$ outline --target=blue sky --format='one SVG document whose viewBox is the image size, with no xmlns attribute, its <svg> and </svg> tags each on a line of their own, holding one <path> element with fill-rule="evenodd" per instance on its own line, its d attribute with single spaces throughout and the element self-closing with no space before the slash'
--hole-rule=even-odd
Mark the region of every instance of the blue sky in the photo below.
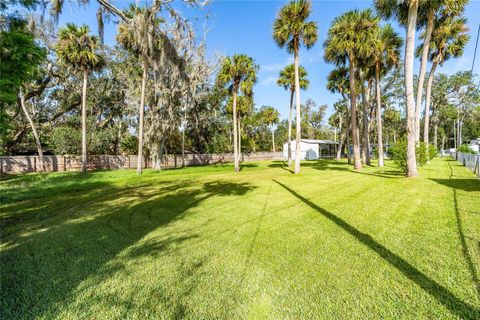
<svg viewBox="0 0 480 320">
<path fill-rule="evenodd" d="M 286 1 L 265 0 L 261 1 L 246 0 L 242 1 L 218 0 L 201 9 L 192 9 L 182 5 L 176 5 L 187 18 L 196 18 L 208 14 L 208 23 L 207 48 L 210 55 L 218 54 L 229 55 L 236 53 L 242 53 L 252 56 L 260 66 L 257 83 L 254 88 L 255 101 L 258 106 L 265 105 L 271 105 L 278 109 L 281 113 L 282 118 L 286 118 L 288 114 L 289 94 L 275 84 L 280 70 L 286 65 L 292 62 L 292 57 L 284 50 L 277 47 L 271 36 L 272 24 L 279 9 Z M 300 62 L 307 70 L 309 74 L 310 85 L 309 89 L 301 93 L 302 103 L 308 97 L 313 99 L 317 104 L 328 104 L 330 110 L 333 103 L 339 99 L 338 95 L 332 94 L 325 89 L 326 78 L 333 66 L 323 61 L 323 43 L 326 37 L 327 31 L 333 19 L 348 10 L 356 8 L 361 9 L 371 7 L 374 1 L 352 0 L 319 0 L 313 2 L 313 11 L 310 20 L 317 21 L 319 29 L 319 38 L 317 44 L 310 50 L 302 50 L 300 54 Z M 470 70 L 472 63 L 477 30 L 480 23 L 480 0 L 472 0 L 465 12 L 470 29 L 471 38 L 463 57 L 448 62 L 436 72 L 454 73 L 459 70 Z M 96 33 L 96 17 L 97 1 L 93 1 L 88 7 L 77 7 L 67 6 L 59 21 L 60 26 L 69 22 L 89 24 Z M 113 20 L 105 25 L 106 44 L 112 44 L 117 27 Z M 480 73 L 480 50 L 478 50 L 474 73 Z M 124 0 L 111 1 L 121 8 L 132 1 Z M 404 30 L 391 21 L 398 32 L 404 37 Z M 416 72 L 418 72 L 418 61 L 416 61 Z"/>
</svg>

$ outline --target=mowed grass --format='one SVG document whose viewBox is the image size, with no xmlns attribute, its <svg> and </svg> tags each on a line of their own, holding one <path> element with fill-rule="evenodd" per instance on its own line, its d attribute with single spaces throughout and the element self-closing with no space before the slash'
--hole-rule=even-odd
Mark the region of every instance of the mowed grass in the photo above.
<svg viewBox="0 0 480 320">
<path fill-rule="evenodd" d="M 140 177 L 133 171 L 94 172 L 84 176 L 76 173 L 28 174 L 1 181 L 0 317 L 6 319 L 149 319 L 480 319 L 480 181 L 454 160 L 437 159 L 420 169 L 420 177 L 407 180 L 391 162 L 383 170 L 372 166 L 355 173 L 345 162 L 328 161 L 304 162 L 301 175 L 294 175 L 280 162 L 245 163 L 240 173 L 234 173 L 231 165 L 186 168 L 159 172 L 148 171 Z"/>
</svg>

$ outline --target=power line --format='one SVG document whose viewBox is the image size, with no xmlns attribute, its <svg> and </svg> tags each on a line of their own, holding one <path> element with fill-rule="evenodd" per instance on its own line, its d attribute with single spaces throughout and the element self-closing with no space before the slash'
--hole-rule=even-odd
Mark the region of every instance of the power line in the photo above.
<svg viewBox="0 0 480 320">
<path fill-rule="evenodd" d="M 474 53 L 472 64 L 471 70 L 471 74 L 473 74 L 473 71 L 475 63 L 476 56 L 478 44 L 480 32 L 480 23 L 479 26 L 477 33 L 475 48 Z"/>
</svg>

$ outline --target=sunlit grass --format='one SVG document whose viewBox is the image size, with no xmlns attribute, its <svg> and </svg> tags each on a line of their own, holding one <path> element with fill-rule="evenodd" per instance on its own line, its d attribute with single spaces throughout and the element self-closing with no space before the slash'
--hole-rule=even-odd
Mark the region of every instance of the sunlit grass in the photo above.
<svg viewBox="0 0 480 320">
<path fill-rule="evenodd" d="M 0 318 L 89 319 L 133 318 L 248 319 L 356 319 L 379 318 L 478 319 L 480 315 L 480 181 L 454 161 L 438 159 L 421 169 L 419 178 L 405 179 L 391 163 L 383 170 L 370 166 L 357 174 L 344 162 L 327 161 L 305 162 L 299 176 L 292 175 L 282 162 L 246 163 L 240 173 L 235 174 L 231 165 L 197 167 L 159 172 L 148 171 L 140 177 L 133 171 L 94 172 L 84 176 L 74 173 L 17 176 L 0 182 L 2 241 L 0 245 Z"/>
</svg>

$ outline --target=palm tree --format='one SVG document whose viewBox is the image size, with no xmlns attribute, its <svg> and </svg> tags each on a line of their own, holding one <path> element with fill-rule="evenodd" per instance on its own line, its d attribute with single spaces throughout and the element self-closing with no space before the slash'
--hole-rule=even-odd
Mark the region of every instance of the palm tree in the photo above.
<svg viewBox="0 0 480 320">
<path fill-rule="evenodd" d="M 239 157 L 237 129 L 237 96 L 240 90 L 244 95 L 251 96 L 253 87 L 256 81 L 256 73 L 258 69 L 258 65 L 256 65 L 254 59 L 246 55 L 240 54 L 234 54 L 233 56 L 224 58 L 219 71 L 216 81 L 218 86 L 223 87 L 228 87 L 232 95 L 232 113 L 234 144 L 234 158 L 235 172 L 239 172 Z"/>
<path fill-rule="evenodd" d="M 60 62 L 72 67 L 76 71 L 83 72 L 82 107 L 82 172 L 86 174 L 87 166 L 87 143 L 86 128 L 87 120 L 86 101 L 88 76 L 91 71 L 100 69 L 103 64 L 103 59 L 99 52 L 99 41 L 97 36 L 90 35 L 89 27 L 85 25 L 78 27 L 71 23 L 59 29 L 58 35 L 59 39 L 56 45 L 56 52 Z"/>
<path fill-rule="evenodd" d="M 280 114 L 279 113 L 276 109 L 270 106 L 264 106 L 260 109 L 260 113 L 262 114 L 262 117 L 266 124 L 271 127 L 272 141 L 272 152 L 275 152 L 275 146 L 274 129 L 274 125 L 278 123 Z"/>
<path fill-rule="evenodd" d="M 379 21 L 378 17 L 374 16 L 372 11 L 368 9 L 363 11 L 355 10 L 349 11 L 338 17 L 334 20 L 328 31 L 327 39 L 324 44 L 325 52 L 325 60 L 341 66 L 348 62 L 349 70 L 351 121 L 351 125 L 353 136 L 354 169 L 359 171 L 362 167 L 359 146 L 359 131 L 357 123 L 357 109 L 356 102 L 357 98 L 356 81 L 356 71 L 359 61 L 364 60 L 373 55 L 375 46 L 375 40 L 374 36 L 376 27 Z"/>
<path fill-rule="evenodd" d="M 293 100 L 295 92 L 295 66 L 292 64 L 287 66 L 282 70 L 280 72 L 279 77 L 277 81 L 277 85 L 282 86 L 285 90 L 290 91 L 290 104 L 288 126 L 288 166 L 290 167 L 292 162 L 291 149 L 292 120 L 293 106 Z M 306 70 L 303 66 L 299 66 L 299 79 L 300 89 L 306 90 L 309 86 L 309 82 L 307 78 L 308 75 Z"/>
<path fill-rule="evenodd" d="M 346 96 L 349 92 L 349 80 L 348 69 L 344 67 L 337 67 L 328 74 L 327 81 L 327 89 L 333 93 L 337 92 L 341 94 L 343 101 L 347 106 L 346 112 L 340 112 L 338 111 L 340 118 L 342 114 L 344 114 L 345 120 L 345 137 L 347 149 L 347 154 L 348 164 L 351 164 L 350 147 L 350 126 L 348 118 L 348 104 L 348 100 Z"/>
<path fill-rule="evenodd" d="M 381 75 L 386 73 L 392 68 L 398 65 L 400 61 L 400 49 L 403 44 L 403 40 L 398 35 L 389 24 L 388 24 L 378 29 L 378 39 L 374 57 L 375 57 L 375 69 L 376 91 L 376 100 L 377 132 L 377 140 L 378 162 L 379 167 L 384 167 L 383 132 L 382 126 L 381 89 Z"/>
<path fill-rule="evenodd" d="M 449 16 L 443 16 L 436 21 L 430 44 L 431 50 L 429 58 L 432 63 L 427 83 L 424 126 L 423 139 L 424 143 L 428 146 L 429 142 L 430 102 L 431 104 L 431 92 L 434 76 L 437 66 L 442 66 L 445 61 L 451 58 L 456 58 L 461 56 L 465 47 L 469 40 L 467 24 L 466 18 L 460 18 Z M 423 48 L 419 47 L 417 50 L 417 54 L 423 54 Z"/>
<path fill-rule="evenodd" d="M 298 0 L 289 3 L 281 8 L 275 20 L 273 27 L 273 37 L 275 41 L 280 48 L 287 48 L 288 52 L 294 54 L 295 80 L 296 106 L 296 146 L 295 167 L 294 171 L 297 175 L 300 171 L 300 162 L 301 152 L 300 148 L 301 130 L 300 89 L 299 54 L 299 50 L 302 43 L 308 50 L 316 43 L 318 36 L 318 31 L 317 24 L 312 21 L 306 21 L 311 13 L 311 5 L 310 1 L 304 0 Z"/>
<path fill-rule="evenodd" d="M 151 9 L 138 7 L 131 4 L 124 14 L 130 19 L 128 23 L 124 22 L 120 23 L 117 35 L 117 41 L 126 49 L 133 53 L 141 59 L 143 71 L 141 89 L 141 94 L 139 108 L 138 148 L 137 169 L 138 174 L 142 174 L 143 162 L 143 146 L 144 124 L 144 112 L 145 106 L 146 86 L 149 66 L 154 58 L 151 58 L 158 54 L 158 44 L 155 39 L 159 39 L 158 32 L 158 25 L 163 21 L 157 17 L 156 12 Z"/>
<path fill-rule="evenodd" d="M 415 115 L 416 139 L 417 144 L 420 140 L 420 113 L 422 105 L 423 90 L 426 71 L 427 61 L 429 58 L 430 44 L 432 33 L 434 29 L 435 17 L 437 13 L 441 11 L 446 12 L 450 15 L 458 15 L 462 13 L 469 0 L 457 0 L 453 1 L 447 0 L 432 0 L 428 1 L 420 2 L 419 10 L 418 23 L 421 26 L 425 26 L 425 30 L 422 37 L 423 39 L 423 43 L 421 53 L 421 60 L 419 76 L 417 89 Z"/>
<path fill-rule="evenodd" d="M 406 99 L 407 127 L 406 125 L 407 139 L 407 165 L 406 176 L 413 177 L 418 175 L 416 162 L 415 119 L 415 104 L 413 78 L 414 50 L 415 44 L 415 36 L 417 24 L 417 18 L 420 0 L 407 0 L 403 1 L 391 0 L 375 0 L 375 5 L 379 13 L 386 18 L 396 18 L 400 23 L 406 27 L 405 55 L 404 60 L 404 71 Z"/>
</svg>

